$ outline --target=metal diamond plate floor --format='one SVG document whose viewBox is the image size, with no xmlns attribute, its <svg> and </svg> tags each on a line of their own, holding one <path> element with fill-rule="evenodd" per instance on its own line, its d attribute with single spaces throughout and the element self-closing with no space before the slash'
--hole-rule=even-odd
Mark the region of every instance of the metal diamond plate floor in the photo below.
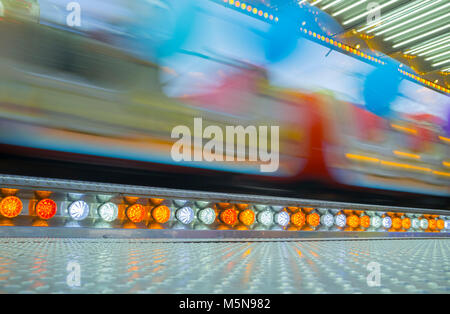
<svg viewBox="0 0 450 314">
<path fill-rule="evenodd" d="M 302 241 L 290 242 L 211 242 L 205 243 L 153 242 L 149 240 L 37 239 L 14 238 L 10 239 L 0 239 L 0 293 L 208 293 L 404 293 L 450 293 L 450 239 L 404 240 Z M 369 263 L 379 263 L 379 285 L 369 286 L 367 279 L 371 272 L 368 268 Z"/>
</svg>

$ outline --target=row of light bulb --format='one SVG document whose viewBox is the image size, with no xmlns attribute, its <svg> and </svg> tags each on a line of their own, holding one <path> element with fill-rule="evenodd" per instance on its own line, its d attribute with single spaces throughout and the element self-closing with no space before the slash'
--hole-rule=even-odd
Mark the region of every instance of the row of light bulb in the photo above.
<svg viewBox="0 0 450 314">
<path fill-rule="evenodd" d="M 190 225 L 197 218 L 199 222 L 205 225 L 212 225 L 216 220 L 216 211 L 211 207 L 209 207 L 211 203 L 206 201 L 197 201 L 191 207 L 188 200 L 174 200 L 173 203 L 175 208 L 174 215 L 177 221 L 184 225 Z M 286 211 L 284 206 L 253 205 L 249 206 L 247 210 L 253 211 L 254 221 L 260 224 L 260 227 L 265 228 L 282 229 L 288 226 L 291 221 L 291 215 Z M 317 229 L 322 230 L 332 230 L 337 228 L 341 229 L 346 227 L 348 217 L 338 209 L 326 209 L 320 208 L 316 210 L 320 215 L 320 224 Z M 382 212 L 365 212 L 370 218 L 370 226 L 367 230 L 377 230 L 384 229 L 389 230 L 392 226 L 392 218 Z M 78 200 L 71 203 L 68 207 L 68 213 L 73 220 L 80 221 L 88 217 L 90 210 L 89 204 L 82 200 Z M 118 215 L 118 206 L 111 202 L 107 202 L 100 205 L 97 210 L 98 215 L 106 222 L 111 222 L 117 219 Z M 422 215 L 416 214 L 405 214 L 411 220 L 411 225 L 410 229 L 418 231 L 428 229 L 429 223 L 427 219 L 418 219 Z M 450 231 L 450 217 L 446 217 L 445 224 L 445 229 Z"/>
</svg>

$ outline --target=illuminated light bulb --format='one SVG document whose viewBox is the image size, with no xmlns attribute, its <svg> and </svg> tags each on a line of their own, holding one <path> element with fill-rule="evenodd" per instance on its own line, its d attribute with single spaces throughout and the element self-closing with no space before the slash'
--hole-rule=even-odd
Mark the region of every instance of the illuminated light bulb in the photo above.
<svg viewBox="0 0 450 314">
<path fill-rule="evenodd" d="M 214 223 L 214 222 L 216 218 L 216 214 L 213 208 L 206 208 L 201 210 L 198 213 L 198 217 L 201 222 L 206 225 L 210 225 L 210 224 Z"/>
<path fill-rule="evenodd" d="M 257 218 L 259 223 L 260 223 L 265 226 L 270 226 L 273 222 L 274 217 L 272 212 L 268 210 L 267 210 L 259 213 Z"/>
<path fill-rule="evenodd" d="M 411 225 L 413 229 L 419 229 L 420 227 L 420 220 L 418 218 L 415 218 L 411 219 Z"/>
<path fill-rule="evenodd" d="M 186 225 L 191 223 L 193 221 L 195 214 L 192 208 L 187 206 L 181 208 L 176 211 L 176 218 L 182 223 Z"/>
<path fill-rule="evenodd" d="M 176 207 L 182 207 L 189 201 L 185 200 L 173 200 L 173 204 L 174 203 Z"/>
<path fill-rule="evenodd" d="M 380 228 L 382 224 L 382 220 L 380 216 L 374 215 L 376 216 L 371 217 L 371 223 L 372 227 L 376 228 L 376 229 Z"/>
<path fill-rule="evenodd" d="M 289 224 L 290 218 L 289 214 L 287 213 L 288 212 L 282 211 L 275 214 L 274 219 L 275 223 L 283 227 L 287 226 Z"/>
<path fill-rule="evenodd" d="M 369 228 L 371 223 L 371 219 L 370 216 L 366 215 L 361 217 L 360 218 L 360 224 L 362 228 Z"/>
<path fill-rule="evenodd" d="M 445 220 L 445 228 L 446 230 L 450 230 L 450 220 Z"/>
<path fill-rule="evenodd" d="M 170 210 L 167 206 L 163 205 L 159 205 L 161 206 L 158 206 L 153 209 L 151 214 L 153 219 L 158 223 L 162 224 L 167 222 L 170 218 L 170 214 L 171 214 Z"/>
<path fill-rule="evenodd" d="M 420 228 L 424 230 L 428 229 L 428 227 L 429 223 L 427 219 L 420 219 Z"/>
<path fill-rule="evenodd" d="M 292 224 L 298 227 L 302 227 L 305 223 L 306 218 L 304 213 L 300 211 L 295 213 L 291 216 L 291 220 Z"/>
<path fill-rule="evenodd" d="M 402 227 L 402 222 L 401 218 L 397 217 L 394 217 L 392 220 L 392 227 L 395 229 L 401 229 Z"/>
<path fill-rule="evenodd" d="M 346 223 L 346 216 L 343 214 L 339 214 L 334 217 L 334 221 L 335 225 L 341 228 L 345 227 Z"/>
<path fill-rule="evenodd" d="M 445 223 L 443 219 L 439 219 L 438 221 L 437 219 L 436 225 L 437 229 L 441 230 L 445 229 Z"/>
<path fill-rule="evenodd" d="M 37 203 L 35 208 L 36 214 L 39 218 L 44 219 L 50 219 L 55 215 L 57 210 L 57 206 L 55 202 L 53 200 L 49 199 L 42 199 Z"/>
<path fill-rule="evenodd" d="M 140 222 L 144 219 L 145 213 L 145 208 L 143 205 L 139 204 L 135 204 L 130 206 L 129 206 L 126 211 L 126 215 L 130 221 L 134 223 L 138 223 Z"/>
<path fill-rule="evenodd" d="M 221 212 L 220 217 L 221 221 L 226 224 L 229 225 L 234 225 L 237 221 L 237 212 L 234 208 L 230 208 Z"/>
<path fill-rule="evenodd" d="M 255 220 L 255 214 L 252 210 L 248 209 L 246 209 L 239 214 L 239 219 L 244 225 L 249 226 L 253 224 Z"/>
<path fill-rule="evenodd" d="M 355 228 L 359 227 L 360 223 L 360 218 L 356 215 L 350 215 L 347 219 L 347 223 L 349 227 L 354 228 Z"/>
<path fill-rule="evenodd" d="M 118 215 L 118 206 L 115 204 L 111 202 L 107 202 L 103 204 L 97 210 L 99 215 L 103 220 L 107 222 L 111 222 L 117 219 Z"/>
<path fill-rule="evenodd" d="M 383 228 L 389 229 L 390 227 L 391 229 L 392 223 L 392 219 L 388 216 L 387 216 L 382 219 L 382 224 Z"/>
<path fill-rule="evenodd" d="M 307 213 L 309 213 L 313 211 L 314 209 L 315 208 L 307 207 L 302 209 L 304 210 L 303 211 Z"/>
<path fill-rule="evenodd" d="M 434 230 L 437 228 L 437 221 L 434 219 L 429 219 L 428 222 L 429 229 Z"/>
<path fill-rule="evenodd" d="M 23 206 L 22 202 L 18 197 L 14 196 L 7 196 L 0 201 L 0 214 L 7 218 L 13 218 L 17 216 L 22 212 Z"/>
<path fill-rule="evenodd" d="M 309 225 L 313 227 L 315 227 L 319 225 L 320 223 L 320 218 L 319 214 L 315 213 L 310 213 L 312 214 L 308 214 L 306 220 Z"/>
<path fill-rule="evenodd" d="M 68 212 L 71 218 L 77 221 L 80 221 L 85 219 L 89 214 L 89 210 L 90 210 L 89 206 L 85 201 L 79 200 L 74 202 L 73 202 L 69 205 L 68 210 Z"/>
<path fill-rule="evenodd" d="M 402 227 L 407 230 L 408 229 L 410 228 L 412 223 L 411 224 L 411 219 L 407 217 L 405 218 L 403 218 L 402 221 Z"/>
<path fill-rule="evenodd" d="M 333 215 L 329 214 L 324 214 L 326 215 L 322 215 L 320 221 L 321 219 L 321 224 L 325 226 L 326 227 L 332 227 L 334 223 L 334 219 Z"/>
</svg>

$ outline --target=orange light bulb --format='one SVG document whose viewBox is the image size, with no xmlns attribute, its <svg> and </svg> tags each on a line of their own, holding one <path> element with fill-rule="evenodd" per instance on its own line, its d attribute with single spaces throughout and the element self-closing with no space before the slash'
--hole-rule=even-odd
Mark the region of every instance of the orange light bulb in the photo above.
<svg viewBox="0 0 450 314">
<path fill-rule="evenodd" d="M 221 212 L 220 217 L 221 221 L 228 225 L 234 225 L 237 221 L 237 212 L 234 208 L 230 208 Z"/>
<path fill-rule="evenodd" d="M 402 220 L 402 227 L 405 229 L 409 229 L 411 226 L 411 219 L 407 217 L 403 219 Z"/>
<path fill-rule="evenodd" d="M 306 219 L 308 224 L 313 227 L 315 227 L 319 225 L 320 223 L 320 218 L 319 214 L 315 213 L 310 213 L 312 214 L 308 214 Z"/>
<path fill-rule="evenodd" d="M 17 216 L 22 212 L 23 206 L 22 202 L 18 197 L 14 196 L 10 196 L 3 198 L 0 202 L 0 214 L 8 218 L 13 218 Z"/>
<path fill-rule="evenodd" d="M 42 219 L 50 219 L 55 215 L 57 210 L 57 206 L 55 202 L 53 200 L 49 199 L 42 199 L 36 204 L 35 211 L 37 216 Z"/>
<path fill-rule="evenodd" d="M 369 228 L 370 226 L 370 216 L 365 215 L 365 216 L 360 217 L 360 223 L 361 227 L 365 228 Z"/>
<path fill-rule="evenodd" d="M 291 216 L 291 220 L 292 224 L 298 227 L 302 227 L 305 223 L 306 217 L 305 219 L 305 215 L 303 212 L 299 211 L 300 212 L 297 212 Z"/>
<path fill-rule="evenodd" d="M 394 217 L 392 220 L 392 228 L 397 229 L 401 229 L 402 227 L 402 222 L 401 218 L 397 217 Z"/>
<path fill-rule="evenodd" d="M 158 223 L 166 223 L 170 218 L 170 209 L 166 206 L 162 205 L 155 207 L 152 211 L 152 216 L 154 220 Z"/>
<path fill-rule="evenodd" d="M 347 219 L 347 224 L 352 228 L 357 228 L 360 224 L 360 218 L 356 215 L 350 215 Z"/>
<path fill-rule="evenodd" d="M 239 219 L 244 225 L 249 226 L 253 224 L 255 220 L 255 214 L 252 210 L 248 209 L 243 211 L 239 214 Z"/>
<path fill-rule="evenodd" d="M 145 208 L 143 205 L 139 204 L 135 204 L 130 206 L 129 206 L 126 211 L 126 215 L 130 221 L 135 222 L 133 223 L 138 223 L 142 221 L 145 215 Z"/>
</svg>

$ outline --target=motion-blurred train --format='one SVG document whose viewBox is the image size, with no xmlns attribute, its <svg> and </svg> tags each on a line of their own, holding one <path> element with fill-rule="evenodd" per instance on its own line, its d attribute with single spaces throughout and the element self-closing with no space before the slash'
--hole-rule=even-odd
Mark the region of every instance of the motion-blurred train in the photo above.
<svg viewBox="0 0 450 314">
<path fill-rule="evenodd" d="M 59 176 L 66 172 L 54 169 L 69 168 L 60 164 L 92 165 L 88 170 L 70 168 L 74 179 L 93 179 L 91 175 L 83 175 L 95 168 L 121 169 L 122 182 L 155 185 L 162 178 L 170 178 L 169 186 L 178 187 L 177 180 L 197 188 L 205 184 L 209 187 L 232 186 L 243 191 L 248 187 L 259 188 L 258 192 L 277 194 L 277 189 L 289 190 L 296 195 L 316 197 L 345 190 L 355 191 L 362 202 L 370 202 L 370 191 L 388 195 L 393 192 L 408 195 L 433 195 L 443 200 L 438 205 L 448 208 L 450 193 L 450 136 L 443 131 L 444 118 L 423 105 L 425 99 L 435 106 L 448 106 L 448 96 L 406 80 L 402 83 L 403 94 L 398 97 L 396 114 L 388 118 L 381 117 L 367 110 L 359 94 L 364 76 L 373 66 L 337 51 L 330 58 L 307 62 L 320 66 L 302 68 L 306 63 L 290 65 L 305 72 L 303 79 L 273 75 L 287 70 L 281 63 L 277 71 L 244 56 L 240 59 L 218 54 L 214 56 L 185 50 L 180 58 L 163 62 L 149 60 L 120 47 L 98 33 L 77 33 L 19 20 L 0 22 L 0 147 L 2 155 L 2 172 Z M 182 125 L 194 130 L 194 118 L 203 118 L 203 127 L 216 126 L 225 130 L 227 126 L 279 126 L 279 168 L 275 173 L 260 172 L 262 161 L 174 161 L 170 152 L 177 139 L 172 136 L 173 128 Z M 300 53 L 320 53 L 329 49 L 304 38 Z M 54 160 L 53 167 L 28 169 L 24 157 L 45 160 Z M 103 171 L 95 180 L 109 181 Z M 225 158 L 226 151 L 216 150 L 214 154 Z M 338 85 L 328 88 L 331 78 Z M 329 70 L 336 63 L 343 67 Z M 197 150 L 203 147 L 192 147 L 192 155 Z M 141 181 L 134 180 L 137 172 Z M 413 110 L 422 105 L 422 111 Z"/>
</svg>

